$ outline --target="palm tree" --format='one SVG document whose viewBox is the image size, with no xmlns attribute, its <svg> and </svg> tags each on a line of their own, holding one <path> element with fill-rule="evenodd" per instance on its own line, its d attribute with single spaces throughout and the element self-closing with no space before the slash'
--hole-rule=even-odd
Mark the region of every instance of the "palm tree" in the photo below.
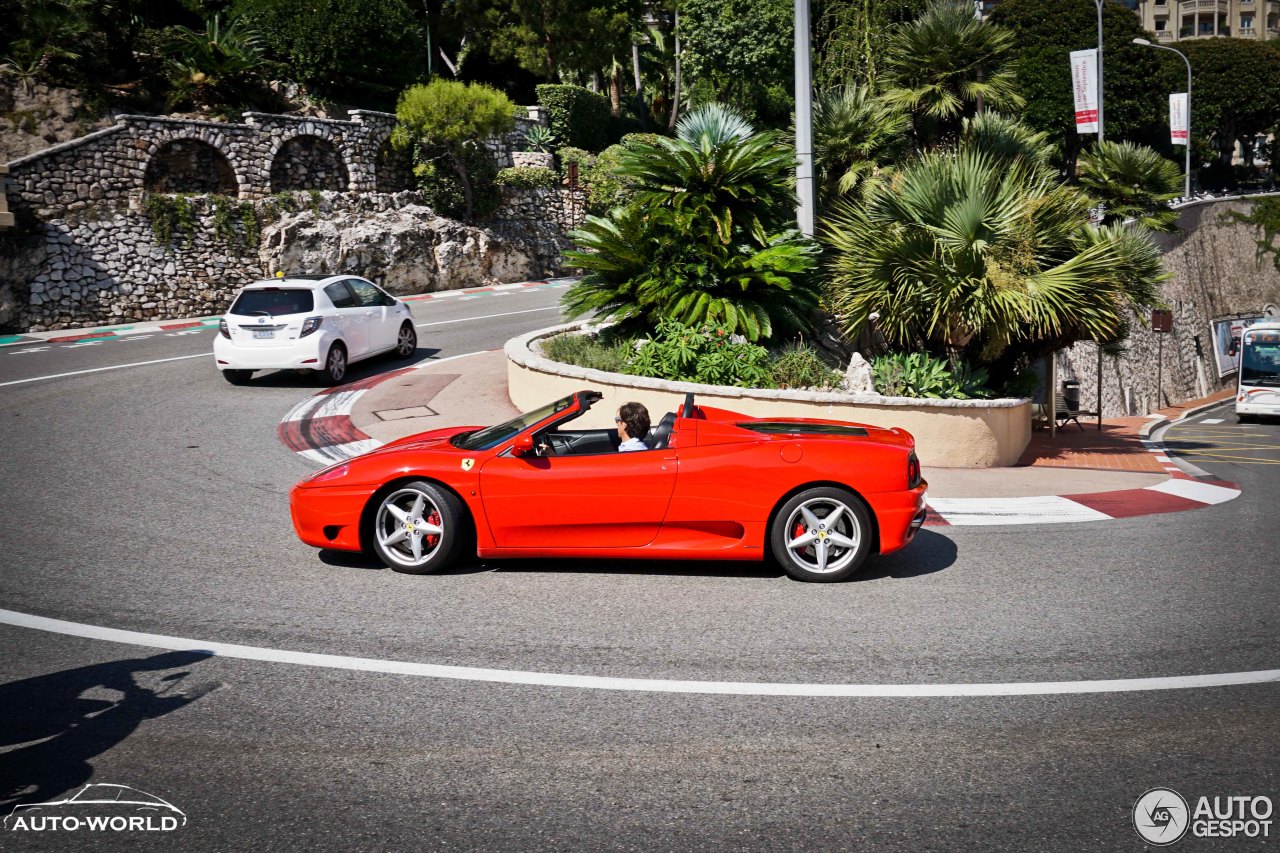
<svg viewBox="0 0 1280 853">
<path fill-rule="evenodd" d="M 1134 220 L 1153 230 L 1167 232 L 1176 230 L 1178 214 L 1168 206 L 1168 202 L 1182 193 L 1184 176 L 1178 166 L 1150 148 L 1127 142 L 1103 142 L 1081 156 L 1076 175 L 1085 192 L 1105 207 L 1105 223 Z"/>
<path fill-rule="evenodd" d="M 910 122 L 902 112 L 876 99 L 867 86 L 851 85 L 821 93 L 813 102 L 813 135 L 820 209 L 827 209 L 841 198 L 860 198 L 871 183 L 884 180 L 891 172 L 892 164 L 904 154 L 906 149 L 905 133 Z"/>
<path fill-rule="evenodd" d="M 851 340 L 878 314 L 877 327 L 895 346 L 947 355 L 957 364 L 962 352 L 970 362 L 988 364 L 997 380 L 1008 379 L 1026 360 L 1085 339 L 1108 343 L 1124 338 L 1131 314 L 1158 304 L 1157 284 L 1164 279 L 1158 251 L 1145 234 L 1119 226 L 1091 227 L 1086 220 L 1091 201 L 1080 191 L 1060 183 L 1051 169 L 1026 159 L 1006 160 L 981 151 L 964 148 L 957 152 L 931 152 L 903 170 L 890 187 L 873 187 L 864 206 L 845 206 L 828 223 L 824 238 L 830 248 L 830 301 Z"/>
<path fill-rule="evenodd" d="M 972 4 L 961 0 L 932 0 L 921 17 L 896 29 L 887 42 L 885 60 L 885 101 L 913 114 L 918 142 L 924 145 L 957 137 L 962 117 L 975 114 L 979 101 L 994 109 L 1014 109 L 1022 106 L 1025 100 L 1016 92 L 1012 35 L 1006 29 L 975 19 Z"/>
<path fill-rule="evenodd" d="M 175 27 L 167 49 L 175 86 L 172 102 L 189 99 L 198 106 L 207 108 L 220 104 L 240 105 L 247 97 L 253 76 L 264 62 L 261 36 L 240 19 L 232 18 L 225 25 L 219 13 L 207 20 L 203 33 L 180 25 Z"/>
<path fill-rule="evenodd" d="M 1015 119 L 993 112 L 985 112 L 965 120 L 960 143 L 967 149 L 985 153 L 1001 162 L 1011 163 L 1019 160 L 1047 167 L 1056 153 L 1056 148 L 1049 143 L 1049 133 L 1036 131 Z"/>
<path fill-rule="evenodd" d="M 819 302 L 819 288 L 808 274 L 816 265 L 817 246 L 790 227 L 795 201 L 789 176 L 795 160 L 773 133 L 756 133 L 746 119 L 726 108 L 714 104 L 686 115 L 677 125 L 678 138 L 631 144 L 620 154 L 617 174 L 635 182 L 631 203 L 604 218 L 592 216 L 572 236 L 580 250 L 565 253 L 567 261 L 587 271 L 585 276 L 566 293 L 565 306 L 571 317 L 589 312 L 621 323 L 627 331 L 650 331 L 666 318 L 688 324 L 723 323 L 755 342 L 778 333 L 805 330 Z"/>
</svg>

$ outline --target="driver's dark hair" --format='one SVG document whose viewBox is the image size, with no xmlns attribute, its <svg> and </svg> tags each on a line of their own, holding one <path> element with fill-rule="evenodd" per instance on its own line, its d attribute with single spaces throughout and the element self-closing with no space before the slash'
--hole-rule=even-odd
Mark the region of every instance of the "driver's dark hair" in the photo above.
<svg viewBox="0 0 1280 853">
<path fill-rule="evenodd" d="M 646 407 L 637 402 L 629 402 L 622 405 L 619 410 L 619 416 L 625 424 L 627 433 L 631 438 L 643 439 L 647 436 L 650 426 L 650 419 Z"/>
</svg>

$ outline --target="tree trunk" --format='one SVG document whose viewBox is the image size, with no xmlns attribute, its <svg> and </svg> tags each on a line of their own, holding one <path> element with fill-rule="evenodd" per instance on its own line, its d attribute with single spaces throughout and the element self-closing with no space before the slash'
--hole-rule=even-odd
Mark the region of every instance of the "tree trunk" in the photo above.
<svg viewBox="0 0 1280 853">
<path fill-rule="evenodd" d="M 675 130 L 680 106 L 681 84 L 681 46 L 679 34 L 679 13 L 678 8 L 675 14 L 675 30 L 674 51 L 675 55 L 674 72 L 674 94 L 668 126 L 668 130 Z"/>
<path fill-rule="evenodd" d="M 621 93 L 620 66 L 615 62 L 610 72 L 609 87 L 609 91 L 611 115 L 614 117 L 621 117 Z"/>
<path fill-rule="evenodd" d="M 465 221 L 470 224 L 473 219 L 473 188 L 467 171 L 463 154 L 458 151 L 451 151 L 450 156 L 451 162 L 460 179 L 463 188 Z"/>
<path fill-rule="evenodd" d="M 637 115 L 647 130 L 648 122 L 646 116 L 648 111 L 644 102 L 638 43 L 633 38 L 632 45 L 632 64 L 636 95 Z"/>
</svg>

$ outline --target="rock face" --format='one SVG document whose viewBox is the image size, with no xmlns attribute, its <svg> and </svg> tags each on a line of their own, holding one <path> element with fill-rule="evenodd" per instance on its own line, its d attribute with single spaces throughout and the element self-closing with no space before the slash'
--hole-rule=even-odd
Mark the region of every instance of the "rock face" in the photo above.
<svg viewBox="0 0 1280 853">
<path fill-rule="evenodd" d="M 0 163 L 7 162 L 103 128 L 113 123 L 113 117 L 100 116 L 86 106 L 80 93 L 75 90 L 38 83 L 26 85 L 13 73 L 0 67 Z"/>
<path fill-rule="evenodd" d="M 852 355 L 843 380 L 843 389 L 852 393 L 861 393 L 872 394 L 877 393 L 873 379 L 871 366 L 860 353 L 855 352 Z"/>
<path fill-rule="evenodd" d="M 559 257 L 540 252 L 538 244 L 436 216 L 431 209 L 418 203 L 371 214 L 348 210 L 317 214 L 309 209 L 289 216 L 264 230 L 259 259 L 264 270 L 348 272 L 379 278 L 390 292 L 400 295 L 495 284 L 541 277 L 554 270 Z"/>
</svg>

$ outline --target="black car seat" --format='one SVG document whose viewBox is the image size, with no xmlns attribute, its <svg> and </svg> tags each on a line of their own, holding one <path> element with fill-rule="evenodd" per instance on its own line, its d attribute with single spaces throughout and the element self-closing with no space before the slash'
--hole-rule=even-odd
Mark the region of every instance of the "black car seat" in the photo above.
<svg viewBox="0 0 1280 853">
<path fill-rule="evenodd" d="M 654 430 L 643 440 L 648 449 L 654 450 L 667 448 L 676 418 L 675 413 L 667 413 L 662 419 Z"/>
</svg>

